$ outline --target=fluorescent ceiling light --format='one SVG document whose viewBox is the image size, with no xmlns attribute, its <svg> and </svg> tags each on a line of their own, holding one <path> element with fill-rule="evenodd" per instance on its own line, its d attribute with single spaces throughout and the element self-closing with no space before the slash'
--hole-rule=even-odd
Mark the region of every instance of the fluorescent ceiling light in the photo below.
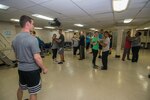
<svg viewBox="0 0 150 100">
<path fill-rule="evenodd" d="M 43 28 L 55 29 L 55 27 L 46 26 Z"/>
<path fill-rule="evenodd" d="M 34 27 L 34 29 L 39 29 L 40 30 L 44 28 L 39 27 Z"/>
<path fill-rule="evenodd" d="M 4 9 L 5 10 L 9 8 L 10 7 L 2 4 L 0 4 L 0 9 Z"/>
<path fill-rule="evenodd" d="M 113 0 L 113 10 L 115 11 L 119 11 L 117 12 L 125 10 L 127 7 L 129 0 Z"/>
<path fill-rule="evenodd" d="M 19 19 L 12 19 L 14 18 L 10 19 L 12 21 L 19 22 Z"/>
<path fill-rule="evenodd" d="M 90 30 L 95 30 L 95 28 L 90 28 Z"/>
<path fill-rule="evenodd" d="M 143 29 L 150 29 L 150 27 L 146 27 Z"/>
<path fill-rule="evenodd" d="M 74 30 L 71 29 L 66 30 L 69 31 L 69 32 Z"/>
<path fill-rule="evenodd" d="M 79 24 L 74 24 L 74 25 L 79 27 L 83 27 L 85 25 Z"/>
<path fill-rule="evenodd" d="M 48 20 L 55 20 L 53 18 L 42 15 L 38 14 L 32 14 L 32 16 L 43 19 Z"/>
<path fill-rule="evenodd" d="M 74 30 L 74 32 L 80 32 L 78 30 Z"/>
<path fill-rule="evenodd" d="M 65 31 L 67 33 L 70 31 Z"/>
<path fill-rule="evenodd" d="M 124 23 L 129 23 L 134 19 L 126 19 L 125 18 Z"/>
<path fill-rule="evenodd" d="M 92 28 L 89 29 L 93 31 L 98 31 L 98 29 Z"/>
</svg>

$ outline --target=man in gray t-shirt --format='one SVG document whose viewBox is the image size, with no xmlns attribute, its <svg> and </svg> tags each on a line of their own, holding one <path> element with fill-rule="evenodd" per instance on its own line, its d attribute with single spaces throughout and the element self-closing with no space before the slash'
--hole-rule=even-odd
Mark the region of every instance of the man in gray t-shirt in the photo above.
<svg viewBox="0 0 150 100">
<path fill-rule="evenodd" d="M 20 32 L 13 41 L 12 44 L 15 51 L 17 55 L 16 54 L 16 58 L 17 58 L 19 63 L 18 68 L 18 70 L 25 71 L 31 71 L 39 69 L 39 67 L 36 63 L 34 59 L 34 56 L 32 56 L 36 53 L 40 53 L 40 49 L 39 48 L 37 39 L 31 35 L 27 32 Z"/>
<path fill-rule="evenodd" d="M 17 93 L 17 98 L 18 100 L 22 100 L 23 94 L 23 90 L 28 90 L 28 91 L 30 95 L 30 100 L 37 100 L 37 93 L 40 91 L 41 87 L 41 81 L 39 68 L 41 68 L 44 74 L 46 74 L 48 70 L 44 65 L 41 57 L 39 53 L 40 53 L 40 50 L 38 45 L 38 41 L 34 36 L 30 35 L 30 31 L 32 31 L 34 27 L 32 18 L 31 18 L 28 16 L 24 15 L 20 17 L 20 25 L 22 28 L 22 32 L 19 33 L 12 42 L 12 46 L 14 50 L 16 57 L 16 58 L 18 61 L 18 67 L 19 83 L 19 87 Z"/>
<path fill-rule="evenodd" d="M 60 36 L 58 40 L 57 40 L 59 47 L 58 52 L 60 55 L 60 59 L 61 61 L 57 64 L 63 64 L 64 60 L 65 62 L 64 57 L 64 43 L 65 39 L 63 34 L 62 33 L 62 29 L 59 29 L 59 32 Z"/>
</svg>

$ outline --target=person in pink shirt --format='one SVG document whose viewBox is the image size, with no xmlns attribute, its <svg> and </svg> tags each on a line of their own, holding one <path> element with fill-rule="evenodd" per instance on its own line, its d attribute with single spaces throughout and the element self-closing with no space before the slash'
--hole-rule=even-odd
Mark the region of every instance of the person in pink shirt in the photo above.
<svg viewBox="0 0 150 100">
<path fill-rule="evenodd" d="M 125 60 L 127 54 L 127 60 L 130 60 L 129 54 L 130 55 L 131 41 L 130 42 L 131 36 L 130 37 L 131 33 L 132 32 L 128 31 L 127 34 L 125 42 L 124 50 L 122 58 L 122 61 L 126 61 Z"/>
</svg>

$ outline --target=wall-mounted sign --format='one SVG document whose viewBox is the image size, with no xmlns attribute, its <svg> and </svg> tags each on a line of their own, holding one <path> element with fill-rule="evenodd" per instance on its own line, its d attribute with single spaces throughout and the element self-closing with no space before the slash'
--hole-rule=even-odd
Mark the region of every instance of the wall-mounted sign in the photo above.
<svg viewBox="0 0 150 100">
<path fill-rule="evenodd" d="M 12 33 L 11 35 L 11 31 L 8 30 L 4 31 L 3 31 L 2 35 L 3 33 L 3 36 L 7 37 L 11 37 Z"/>
</svg>

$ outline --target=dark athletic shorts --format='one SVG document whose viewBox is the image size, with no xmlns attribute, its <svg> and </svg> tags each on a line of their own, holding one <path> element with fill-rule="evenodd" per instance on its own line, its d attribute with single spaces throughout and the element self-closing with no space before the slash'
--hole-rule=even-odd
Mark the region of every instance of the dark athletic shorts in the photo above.
<svg viewBox="0 0 150 100">
<path fill-rule="evenodd" d="M 59 48 L 58 50 L 58 54 L 64 54 L 64 48 Z"/>
<path fill-rule="evenodd" d="M 29 90 L 27 91 L 31 94 L 37 94 L 41 89 L 41 84 L 40 71 L 39 70 L 29 71 L 22 71 L 18 70 L 19 78 L 19 86 L 20 86 L 22 90 Z"/>
</svg>

